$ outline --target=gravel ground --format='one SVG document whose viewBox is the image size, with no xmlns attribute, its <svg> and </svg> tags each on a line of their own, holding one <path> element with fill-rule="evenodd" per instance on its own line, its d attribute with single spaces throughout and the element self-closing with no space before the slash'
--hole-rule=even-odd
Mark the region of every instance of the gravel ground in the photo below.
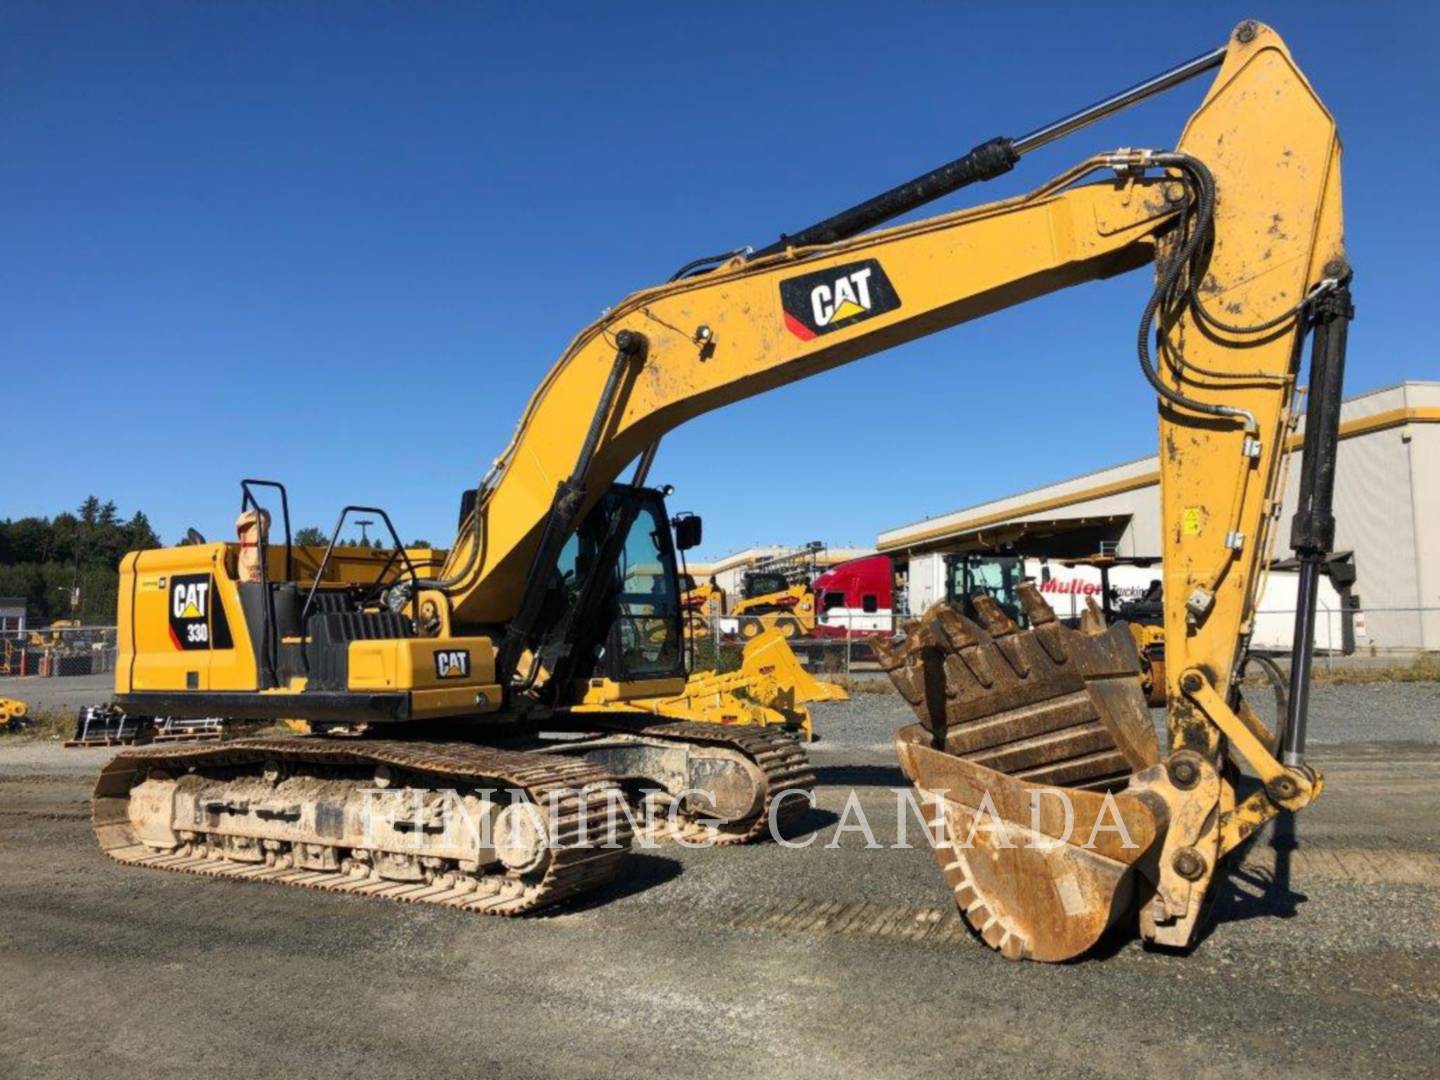
<svg viewBox="0 0 1440 1080">
<path fill-rule="evenodd" d="M 81 706 L 101 704 L 110 700 L 114 691 L 114 673 L 106 673 L 97 675 L 45 678 L 32 676 L 0 678 L 0 696 L 23 700 L 32 714 L 59 712 L 73 715 Z"/>
<path fill-rule="evenodd" d="M 909 717 L 896 697 L 868 693 L 817 712 L 818 807 L 807 824 L 810 846 L 688 851 L 672 844 L 632 856 L 634 874 L 586 904 L 534 919 L 498 920 L 463 913 L 122 868 L 97 853 L 86 820 L 86 788 L 108 751 L 64 751 L 44 743 L 0 740 L 0 1076 L 231 1076 L 759 1076 L 1090 1076 L 1156 1073 L 1262 1075 L 1435 1075 L 1440 1053 L 1440 742 L 1440 687 L 1392 685 L 1317 689 L 1312 758 L 1327 774 L 1326 795 L 1298 819 L 1300 845 L 1288 877 L 1268 843 L 1257 844 L 1221 892 L 1216 927 L 1189 957 L 1153 953 L 1119 940 L 1097 957 L 1063 966 L 1009 963 L 968 939 L 947 944 L 751 927 L 756 909 L 807 899 L 945 908 L 950 898 L 927 851 L 895 849 L 897 772 L 888 736 Z M 879 847 L 840 820 L 850 797 L 865 808 Z"/>
<path fill-rule="evenodd" d="M 1348 684 L 1320 686 L 1313 692 L 1306 737 L 1310 746 L 1373 742 L 1381 743 L 1406 742 L 1440 745 L 1440 682 L 1388 683 Z M 1257 688 L 1249 691 L 1247 697 L 1265 721 L 1273 723 L 1275 711 L 1273 694 Z"/>
</svg>

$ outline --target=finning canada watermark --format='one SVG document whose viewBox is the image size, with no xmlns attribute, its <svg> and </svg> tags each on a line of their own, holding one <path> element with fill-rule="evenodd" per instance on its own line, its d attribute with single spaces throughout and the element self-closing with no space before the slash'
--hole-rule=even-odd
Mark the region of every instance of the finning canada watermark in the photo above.
<svg viewBox="0 0 1440 1080">
<path fill-rule="evenodd" d="M 863 801 L 857 789 L 849 789 L 838 815 L 820 811 L 813 789 L 791 789 L 778 792 L 765 808 L 763 827 L 755 818 L 726 819 L 716 814 L 711 795 L 700 787 L 673 792 L 651 788 L 632 799 L 610 783 L 583 788 L 551 790 L 539 801 L 523 790 L 495 788 L 469 790 L 363 787 L 359 831 L 369 849 L 478 861 L 496 852 L 507 862 L 539 858 L 544 849 L 656 847 L 669 843 L 700 849 L 733 839 L 736 833 L 765 835 L 780 847 L 837 849 L 860 841 L 865 849 L 907 849 L 916 846 L 914 838 L 930 846 L 1051 849 L 1065 844 L 1091 851 L 1102 843 L 1108 848 L 1137 849 L 1113 793 L 1099 794 L 1100 804 L 1078 826 L 1075 803 L 1067 789 L 1040 786 L 1029 789 L 1025 813 L 1010 818 L 1000 812 L 988 788 L 973 805 L 952 800 L 949 792 L 909 788 L 890 788 L 894 812 L 877 813 L 883 803 Z"/>
</svg>

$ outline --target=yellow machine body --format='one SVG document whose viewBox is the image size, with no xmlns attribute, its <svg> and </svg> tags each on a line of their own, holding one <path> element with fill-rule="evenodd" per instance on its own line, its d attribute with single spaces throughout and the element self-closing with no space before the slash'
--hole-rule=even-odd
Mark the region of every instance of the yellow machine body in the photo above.
<svg viewBox="0 0 1440 1080">
<path fill-rule="evenodd" d="M 368 719 L 428 719 L 496 711 L 503 698 L 494 678 L 494 648 L 489 638 L 396 638 L 348 642 L 346 685 L 323 692 L 323 702 L 302 676 L 288 680 L 285 685 L 261 689 L 254 614 L 247 620 L 237 573 L 238 544 L 208 543 L 130 553 L 121 563 L 118 614 L 119 635 L 115 687 L 120 698 L 162 714 L 210 709 L 215 715 L 252 719 L 276 719 L 305 714 L 321 704 L 325 715 L 348 716 L 358 725 Z M 321 587 L 340 588 L 372 582 L 386 554 L 356 547 L 331 558 Z M 320 563 L 323 548 L 294 548 L 295 564 L 313 573 Z M 428 549 L 411 554 L 432 573 L 440 558 Z M 295 583 L 308 588 L 314 577 Z"/>
<path fill-rule="evenodd" d="M 805 583 L 795 583 L 785 589 L 739 600 L 734 606 L 731 615 L 737 618 L 740 637 L 748 641 L 774 630 L 787 638 L 809 635 L 816 625 L 816 603 L 813 589 Z"/>
</svg>

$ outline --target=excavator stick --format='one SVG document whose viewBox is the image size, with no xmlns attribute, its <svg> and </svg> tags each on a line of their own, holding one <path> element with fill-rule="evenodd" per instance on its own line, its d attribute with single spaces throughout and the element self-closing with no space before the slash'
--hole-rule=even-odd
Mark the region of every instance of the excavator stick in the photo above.
<svg viewBox="0 0 1440 1080">
<path fill-rule="evenodd" d="M 985 941 L 1011 959 L 1066 960 L 1087 951 L 1130 906 L 1136 893 L 1135 868 L 1153 852 L 1168 823 L 1168 805 L 1148 784 L 1162 773 L 1157 735 L 1140 688 L 1139 660 L 1130 631 L 1123 623 L 1105 627 L 1098 611 L 1088 612 L 1079 631 L 1063 626 L 1032 584 L 1025 583 L 1019 594 L 1031 627 L 1022 631 L 987 595 L 974 598 L 977 623 L 943 602 L 906 627 L 900 643 L 874 642 L 882 666 L 920 719 L 895 735 L 900 764 L 933 813 L 929 840 L 963 917 Z"/>
</svg>

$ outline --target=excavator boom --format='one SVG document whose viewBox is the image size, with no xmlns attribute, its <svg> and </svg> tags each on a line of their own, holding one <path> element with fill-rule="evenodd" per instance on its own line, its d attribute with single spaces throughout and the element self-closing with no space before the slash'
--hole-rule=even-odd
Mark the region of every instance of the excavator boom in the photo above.
<svg viewBox="0 0 1440 1080">
<path fill-rule="evenodd" d="M 692 417 L 1048 292 L 1150 264 L 1157 236 L 1179 213 L 1164 200 L 1165 178 L 1137 175 L 1120 182 L 1072 186 L 1084 177 L 1108 170 L 1110 158 L 1096 157 L 1030 195 L 855 238 L 818 251 L 794 252 L 730 265 L 633 295 L 579 335 L 541 384 L 451 553 L 443 576 L 456 582 L 445 591 L 447 613 L 455 625 L 505 625 L 518 609 L 561 483 L 579 474 L 584 490 L 577 516 L 624 467 L 670 430 Z M 590 447 L 586 432 L 597 428 L 601 434 Z M 576 416 L 592 417 L 590 428 L 573 422 Z"/>
</svg>

